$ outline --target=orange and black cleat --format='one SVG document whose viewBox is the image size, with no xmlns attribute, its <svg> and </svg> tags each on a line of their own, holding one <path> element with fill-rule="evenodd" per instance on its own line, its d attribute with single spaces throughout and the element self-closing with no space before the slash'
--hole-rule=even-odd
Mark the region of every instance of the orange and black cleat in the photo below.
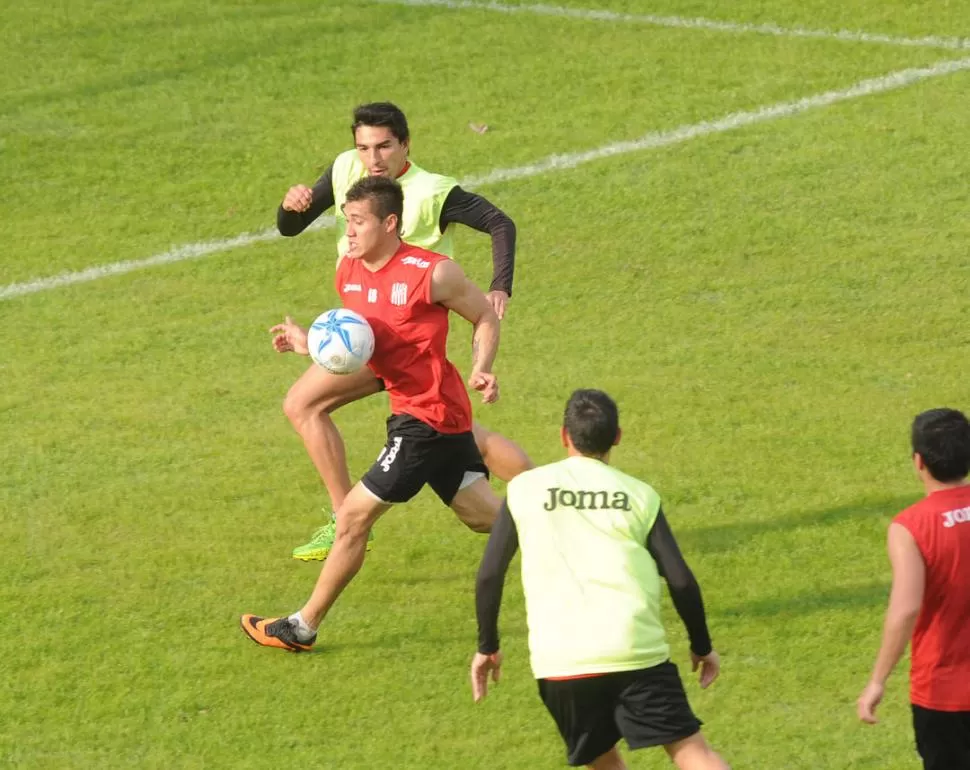
<svg viewBox="0 0 970 770">
<path fill-rule="evenodd" d="M 259 645 L 283 649 L 294 652 L 310 651 L 316 639 L 316 634 L 308 641 L 302 641 L 298 638 L 296 630 L 296 622 L 287 617 L 277 618 L 263 618 L 250 614 L 246 614 L 241 617 L 240 626 L 247 636 Z"/>
</svg>

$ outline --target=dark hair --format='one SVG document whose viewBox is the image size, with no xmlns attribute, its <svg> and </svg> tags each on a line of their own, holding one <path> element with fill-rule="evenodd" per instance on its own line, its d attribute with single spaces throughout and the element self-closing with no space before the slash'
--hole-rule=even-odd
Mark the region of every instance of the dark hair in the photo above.
<svg viewBox="0 0 970 770">
<path fill-rule="evenodd" d="M 403 112 L 394 104 L 387 102 L 378 102 L 359 105 L 354 109 L 353 116 L 352 132 L 356 137 L 356 131 L 359 126 L 384 127 L 389 129 L 394 137 L 400 142 L 405 142 L 409 140 L 409 130 L 407 120 Z"/>
<path fill-rule="evenodd" d="M 573 392 L 566 405 L 563 421 L 564 426 L 573 446 L 583 454 L 593 456 L 604 455 L 615 445 L 619 432 L 618 410 L 614 401 L 603 391 L 592 389 L 580 389 Z"/>
<path fill-rule="evenodd" d="M 371 209 L 378 217 L 382 221 L 392 214 L 397 216 L 399 234 L 402 226 L 403 208 L 403 191 L 399 184 L 394 180 L 379 176 L 368 176 L 357 181 L 347 190 L 345 202 L 370 201 Z"/>
<path fill-rule="evenodd" d="M 914 453 L 919 453 L 933 478 L 939 482 L 946 483 L 958 481 L 966 477 L 970 471 L 970 423 L 962 412 L 953 409 L 939 408 L 922 412 L 914 419 L 912 427 L 912 448 Z"/>
</svg>

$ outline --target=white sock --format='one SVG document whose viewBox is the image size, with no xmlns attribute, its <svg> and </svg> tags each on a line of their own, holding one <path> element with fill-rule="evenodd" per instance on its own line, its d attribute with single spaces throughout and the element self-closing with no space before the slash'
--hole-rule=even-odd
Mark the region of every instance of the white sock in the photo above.
<svg viewBox="0 0 970 770">
<path fill-rule="evenodd" d="M 316 633 L 314 629 L 310 628 L 303 618 L 299 611 L 289 616 L 289 619 L 296 622 L 296 637 L 302 642 L 308 642 Z"/>
</svg>

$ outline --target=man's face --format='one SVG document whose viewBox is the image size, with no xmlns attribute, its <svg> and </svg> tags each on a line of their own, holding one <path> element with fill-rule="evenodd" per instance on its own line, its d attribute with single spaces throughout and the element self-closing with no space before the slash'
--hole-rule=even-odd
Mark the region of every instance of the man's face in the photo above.
<svg viewBox="0 0 970 770">
<path fill-rule="evenodd" d="M 393 179 L 400 174 L 407 162 L 408 154 L 408 143 L 399 141 L 387 127 L 377 127 L 362 125 L 355 130 L 355 143 L 359 158 L 366 168 L 369 176 L 383 176 Z"/>
<path fill-rule="evenodd" d="M 372 209 L 373 204 L 369 199 L 358 201 L 344 203 L 343 212 L 347 222 L 346 234 L 350 245 L 345 256 L 352 258 L 364 258 L 379 252 L 388 241 L 396 237 L 397 219 L 393 214 L 382 221 Z"/>
</svg>

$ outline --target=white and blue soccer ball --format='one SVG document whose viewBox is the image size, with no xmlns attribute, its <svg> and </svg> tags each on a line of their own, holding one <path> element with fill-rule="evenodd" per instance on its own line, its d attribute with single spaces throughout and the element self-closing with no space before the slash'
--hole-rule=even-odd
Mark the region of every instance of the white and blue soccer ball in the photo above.
<svg viewBox="0 0 970 770">
<path fill-rule="evenodd" d="M 367 320 L 359 314 L 345 308 L 327 310 L 315 320 L 308 331 L 308 346 L 310 355 L 316 363 L 334 374 L 350 374 L 361 370 L 367 363 L 373 354 L 375 341 L 373 331 Z"/>
</svg>

